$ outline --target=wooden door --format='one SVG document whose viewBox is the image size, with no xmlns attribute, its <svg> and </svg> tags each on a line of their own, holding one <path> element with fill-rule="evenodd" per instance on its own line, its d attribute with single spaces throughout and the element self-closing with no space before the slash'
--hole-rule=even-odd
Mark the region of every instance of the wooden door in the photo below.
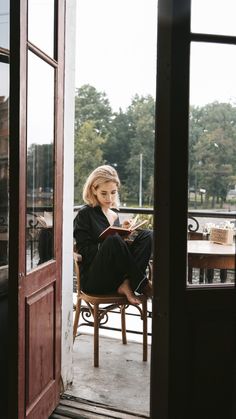
<svg viewBox="0 0 236 419">
<path fill-rule="evenodd" d="M 157 105 L 157 119 L 155 185 L 155 232 L 154 276 L 153 325 L 151 388 L 151 417 L 165 419 L 187 418 L 218 419 L 225 418 L 230 419 L 236 416 L 236 302 L 235 283 L 218 285 L 210 284 L 195 286 L 187 286 L 187 245 L 188 169 L 189 73 L 190 47 L 191 42 L 206 42 L 209 48 L 213 44 L 236 44 L 236 36 L 222 36 L 209 33 L 192 34 L 190 30 L 190 0 L 160 0 L 158 4 Z M 214 14 L 212 2 L 212 19 Z M 222 13 L 225 6 L 222 2 Z M 219 62 L 221 57 L 219 48 Z"/>
<path fill-rule="evenodd" d="M 9 272 L 9 324 L 13 333 L 9 336 L 11 355 L 11 361 L 9 366 L 10 384 L 9 417 L 26 418 L 48 418 L 58 402 L 60 389 L 61 333 L 61 268 L 62 196 L 63 110 L 64 34 L 64 0 L 46 1 L 23 0 L 19 2 L 11 2 L 10 13 L 11 24 L 10 41 L 11 58 L 10 68 L 10 209 Z M 39 216 L 46 216 L 50 224 L 44 227 Z M 12 403 L 16 398 L 18 403 Z"/>
</svg>

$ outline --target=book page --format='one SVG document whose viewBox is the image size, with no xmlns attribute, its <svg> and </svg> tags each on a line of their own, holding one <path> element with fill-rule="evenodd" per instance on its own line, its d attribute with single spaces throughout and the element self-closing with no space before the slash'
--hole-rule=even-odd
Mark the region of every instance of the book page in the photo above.
<svg viewBox="0 0 236 419">
<path fill-rule="evenodd" d="M 127 236 L 130 234 L 142 225 L 148 222 L 146 221 L 148 220 L 144 220 L 140 222 L 128 229 L 120 227 L 112 226 L 110 226 L 102 232 L 99 236 L 100 239 L 104 239 L 110 235 L 113 235 L 117 233 L 122 236 Z"/>
</svg>

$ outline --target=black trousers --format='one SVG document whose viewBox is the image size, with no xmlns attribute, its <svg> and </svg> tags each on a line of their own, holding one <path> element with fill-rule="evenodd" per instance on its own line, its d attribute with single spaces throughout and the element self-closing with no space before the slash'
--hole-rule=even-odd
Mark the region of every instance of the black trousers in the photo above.
<svg viewBox="0 0 236 419">
<path fill-rule="evenodd" d="M 88 275 L 88 279 L 82 289 L 90 293 L 101 294 L 105 294 L 115 292 L 127 276 L 129 278 L 131 287 L 133 291 L 142 292 L 142 288 L 145 284 L 147 280 L 146 275 L 146 270 L 152 251 L 152 230 L 141 230 L 134 239 L 132 243 L 129 244 L 117 234 L 108 237 L 102 242 L 98 251 L 90 267 Z"/>
</svg>

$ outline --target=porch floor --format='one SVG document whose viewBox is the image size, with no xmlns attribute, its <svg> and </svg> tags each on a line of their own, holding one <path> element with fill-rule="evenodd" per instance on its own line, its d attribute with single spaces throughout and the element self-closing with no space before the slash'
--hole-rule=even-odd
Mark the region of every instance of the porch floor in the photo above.
<svg viewBox="0 0 236 419">
<path fill-rule="evenodd" d="M 74 379 L 72 387 L 66 390 L 65 396 L 69 396 L 103 404 L 122 411 L 132 412 L 138 416 L 135 417 L 149 417 L 150 383 L 150 356 L 151 348 L 148 344 L 148 362 L 142 362 L 142 344 L 138 342 L 132 341 L 132 338 L 128 339 L 127 345 L 123 345 L 121 339 L 100 336 L 99 341 L 100 355 L 99 368 L 93 368 L 93 336 L 90 334 L 81 334 L 75 339 L 73 360 L 74 366 Z"/>
</svg>

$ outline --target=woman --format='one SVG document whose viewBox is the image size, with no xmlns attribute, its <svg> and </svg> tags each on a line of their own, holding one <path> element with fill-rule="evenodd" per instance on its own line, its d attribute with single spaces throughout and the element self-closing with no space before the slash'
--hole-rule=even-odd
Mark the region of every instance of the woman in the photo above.
<svg viewBox="0 0 236 419">
<path fill-rule="evenodd" d="M 146 276 L 146 270 L 151 253 L 152 245 L 152 232 L 149 230 L 140 230 L 130 245 L 118 234 L 108 236 L 105 240 L 101 241 L 98 236 L 110 225 L 120 226 L 119 218 L 117 214 L 113 209 L 118 209 L 119 203 L 118 190 L 120 186 L 120 181 L 116 171 L 112 166 L 104 165 L 95 169 L 89 176 L 84 186 L 83 193 L 83 199 L 86 204 L 79 211 L 74 221 L 74 236 L 78 252 L 82 255 L 81 272 L 81 287 L 84 292 L 99 294 L 106 294 L 116 292 L 125 295 L 131 304 L 140 304 L 140 299 L 136 296 L 134 292 L 141 293 L 151 296 L 151 286 Z M 121 227 L 129 228 L 133 220 L 126 220 Z"/>
</svg>

